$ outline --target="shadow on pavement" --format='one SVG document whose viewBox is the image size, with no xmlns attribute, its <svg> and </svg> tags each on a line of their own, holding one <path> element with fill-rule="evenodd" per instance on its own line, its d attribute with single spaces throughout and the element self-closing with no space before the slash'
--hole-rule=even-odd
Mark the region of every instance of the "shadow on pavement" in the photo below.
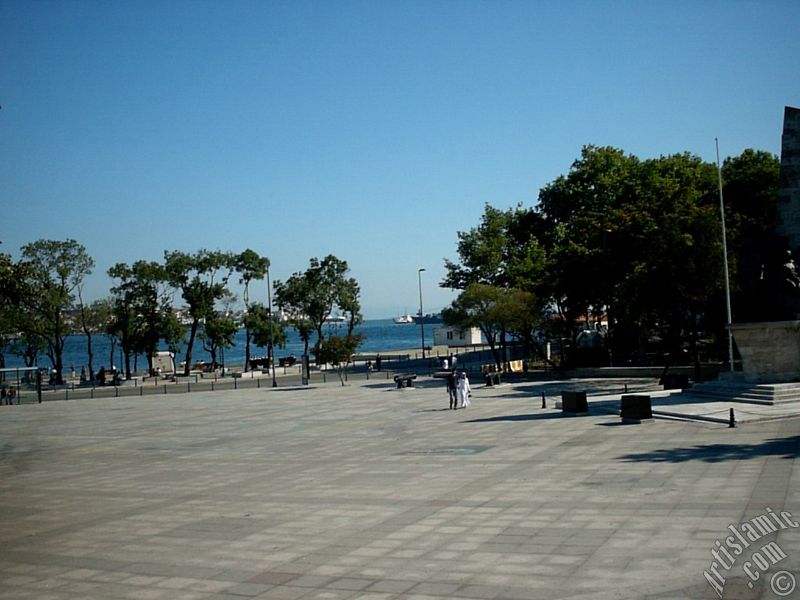
<svg viewBox="0 0 800 600">
<path fill-rule="evenodd" d="M 395 389 L 396 385 L 390 381 L 390 382 L 379 383 L 369 384 L 365 384 L 360 386 L 369 389 L 375 389 L 382 390 L 391 389 Z"/>
<path fill-rule="evenodd" d="M 565 415 L 560 412 L 556 413 L 548 412 L 550 413 L 538 414 L 521 414 L 500 416 L 468 420 L 462 422 L 467 423 L 507 422 L 528 421 L 556 419 L 567 419 L 578 418 L 570 415 Z"/>
<path fill-rule="evenodd" d="M 631 462 L 684 462 L 692 460 L 700 460 L 713 463 L 729 460 L 741 460 L 767 456 L 774 456 L 786 459 L 792 459 L 800 456 L 800 435 L 786 438 L 779 438 L 771 439 L 759 444 L 716 444 L 697 446 L 685 448 L 663 449 L 646 453 L 630 454 L 619 457 L 622 461 Z"/>
<path fill-rule="evenodd" d="M 570 391 L 585 391 L 588 396 L 608 395 L 652 391 L 661 389 L 655 380 L 620 379 L 622 380 L 601 380 L 597 381 L 577 380 L 570 380 L 538 384 L 534 383 L 516 384 L 512 383 L 514 392 L 503 394 L 507 397 L 518 398 L 538 397 L 543 393 L 549 398 L 560 398 L 561 392 Z"/>
<path fill-rule="evenodd" d="M 309 386 L 291 387 L 280 387 L 280 386 L 273 388 L 261 388 L 266 391 L 273 392 L 296 392 L 312 390 L 317 389 L 315 385 L 307 385 Z"/>
</svg>

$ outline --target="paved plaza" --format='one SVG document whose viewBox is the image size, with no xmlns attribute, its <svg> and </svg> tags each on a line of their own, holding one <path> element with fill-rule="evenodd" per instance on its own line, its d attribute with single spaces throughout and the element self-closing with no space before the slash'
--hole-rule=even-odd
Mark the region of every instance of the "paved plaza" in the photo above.
<svg viewBox="0 0 800 600">
<path fill-rule="evenodd" d="M 423 379 L 416 388 L 396 390 L 391 381 L 374 380 L 337 384 L 49 402 L 0 408 L 0 598 L 17 600 L 114 599 L 169 600 L 464 598 L 471 599 L 718 598 L 703 576 L 715 559 L 710 552 L 738 525 L 767 512 L 787 511 L 800 521 L 799 462 L 800 418 L 745 422 L 733 430 L 723 424 L 660 419 L 639 425 L 622 425 L 618 416 L 600 409 L 585 417 L 564 417 L 553 403 L 560 387 L 581 386 L 611 402 L 619 382 L 521 382 L 493 387 L 475 386 L 471 407 L 451 412 L 442 381 Z M 800 576 L 800 529 L 786 526 L 754 543 L 726 570 L 719 566 L 725 598 L 779 598 L 790 575 Z M 766 569 L 743 569 L 755 551 L 773 540 L 786 556 Z M 541 392 L 548 394 L 548 408 L 541 408 Z"/>
</svg>

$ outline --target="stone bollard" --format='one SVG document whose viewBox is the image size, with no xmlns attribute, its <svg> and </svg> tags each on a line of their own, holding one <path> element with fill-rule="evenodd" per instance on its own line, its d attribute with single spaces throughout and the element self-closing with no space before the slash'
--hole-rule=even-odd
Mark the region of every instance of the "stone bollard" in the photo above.
<svg viewBox="0 0 800 600">
<path fill-rule="evenodd" d="M 652 408 L 651 399 L 649 395 L 625 395 L 621 396 L 620 415 L 624 423 L 640 423 L 644 421 L 653 421 Z"/>
<path fill-rule="evenodd" d="M 562 401 L 562 413 L 579 414 L 588 414 L 588 403 L 586 393 L 585 391 L 569 391 L 561 393 Z"/>
</svg>

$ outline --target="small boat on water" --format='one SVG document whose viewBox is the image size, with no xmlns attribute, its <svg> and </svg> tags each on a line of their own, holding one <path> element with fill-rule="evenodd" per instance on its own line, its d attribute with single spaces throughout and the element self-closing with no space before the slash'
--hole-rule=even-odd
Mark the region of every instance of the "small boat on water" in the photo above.
<svg viewBox="0 0 800 600">
<path fill-rule="evenodd" d="M 328 326 L 339 326 L 344 325 L 349 321 L 345 315 L 336 315 L 330 315 L 325 319 L 324 324 Z"/>
<path fill-rule="evenodd" d="M 409 314 L 405 314 L 394 318 L 393 320 L 395 324 L 409 324 L 414 323 L 414 317 Z"/>
</svg>

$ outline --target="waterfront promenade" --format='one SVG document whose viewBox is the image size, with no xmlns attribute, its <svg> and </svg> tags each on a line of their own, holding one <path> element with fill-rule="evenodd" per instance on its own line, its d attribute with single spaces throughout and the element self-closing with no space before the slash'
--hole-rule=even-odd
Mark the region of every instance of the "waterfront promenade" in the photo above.
<svg viewBox="0 0 800 600">
<path fill-rule="evenodd" d="M 344 388 L 335 380 L 304 387 L 261 388 L 24 404 L 0 409 L 0 599 L 123 599 L 177 600 L 406 598 L 541 599 L 576 598 L 718 598 L 702 574 L 712 565 L 715 542 L 730 534 L 728 528 L 772 509 L 800 517 L 798 486 L 800 419 L 790 417 L 729 428 L 721 424 L 657 420 L 651 424 L 621 425 L 617 416 L 596 409 L 587 417 L 565 417 L 554 407 L 541 408 L 541 390 L 554 399 L 559 389 L 582 387 L 602 396 L 594 406 L 601 410 L 619 393 L 620 380 L 522 382 L 487 388 L 475 381 L 473 403 L 467 410 L 449 411 L 442 381 L 423 378 L 417 388 L 397 390 L 390 379 L 352 380 Z M 789 528 L 760 540 L 727 571 L 724 598 L 774 598 L 770 577 L 781 570 L 797 574 L 800 563 L 800 529 Z M 774 540 L 787 556 L 752 582 L 742 565 L 757 547 Z M 654 381 L 627 381 L 631 390 L 654 388 Z"/>
</svg>

